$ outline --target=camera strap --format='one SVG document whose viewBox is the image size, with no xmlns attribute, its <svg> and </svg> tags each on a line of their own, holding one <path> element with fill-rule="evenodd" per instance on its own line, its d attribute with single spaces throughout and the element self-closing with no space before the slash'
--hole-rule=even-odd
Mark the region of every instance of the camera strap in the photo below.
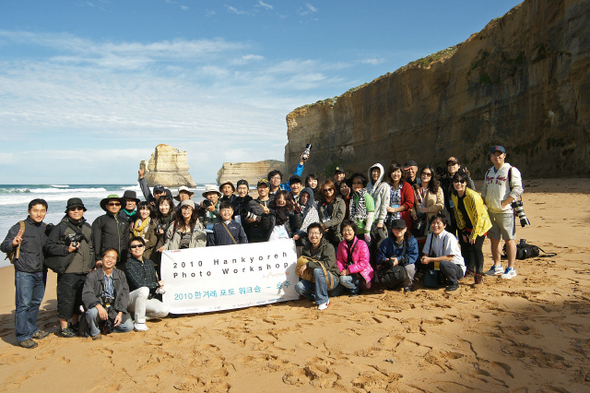
<svg viewBox="0 0 590 393">
<path fill-rule="evenodd" d="M 80 228 L 75 225 L 68 219 L 65 224 L 77 234 L 82 236 L 82 237 L 87 243 L 91 243 L 90 242 L 83 233 Z M 83 224 L 83 222 L 80 222 L 80 224 Z"/>
</svg>

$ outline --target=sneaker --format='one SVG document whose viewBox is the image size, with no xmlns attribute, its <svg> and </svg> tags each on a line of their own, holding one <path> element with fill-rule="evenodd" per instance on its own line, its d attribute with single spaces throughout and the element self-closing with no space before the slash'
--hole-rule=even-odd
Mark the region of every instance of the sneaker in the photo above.
<svg viewBox="0 0 590 393">
<path fill-rule="evenodd" d="M 507 268 L 505 272 L 501 276 L 501 278 L 506 279 L 512 279 L 512 278 L 517 276 L 517 274 L 514 268 Z"/>
<path fill-rule="evenodd" d="M 102 339 L 102 335 L 100 333 L 94 336 L 91 336 L 92 340 L 97 340 Z"/>
<path fill-rule="evenodd" d="M 478 285 L 482 284 L 482 275 L 480 274 L 474 274 L 474 285 Z"/>
<path fill-rule="evenodd" d="M 319 305 L 318 306 L 318 310 L 322 311 L 327 309 L 330 305 L 330 301 L 328 299 L 328 301 Z"/>
<path fill-rule="evenodd" d="M 357 292 L 351 292 L 349 295 L 349 297 L 357 297 L 359 294 L 358 290 Z"/>
<path fill-rule="evenodd" d="M 134 326 L 135 331 L 141 332 L 149 330 L 149 329 L 145 323 L 135 323 Z"/>
<path fill-rule="evenodd" d="M 27 339 L 19 343 L 20 346 L 24 348 L 30 349 L 34 348 L 38 346 L 38 343 L 31 339 Z"/>
<path fill-rule="evenodd" d="M 475 276 L 475 273 L 472 271 L 468 269 L 467 269 L 465 274 L 464 277 L 467 278 L 467 277 L 471 277 Z"/>
<path fill-rule="evenodd" d="M 407 286 L 409 287 L 406 287 L 403 289 L 404 293 L 409 293 L 413 291 L 413 290 L 412 286 Z"/>
<path fill-rule="evenodd" d="M 70 326 L 73 331 L 77 334 L 78 334 L 79 330 L 79 322 L 75 323 L 77 324 L 71 324 Z"/>
<path fill-rule="evenodd" d="M 455 291 L 460 287 L 457 284 L 453 284 L 445 288 L 445 292 L 446 291 L 448 292 Z"/>
<path fill-rule="evenodd" d="M 484 273 L 488 276 L 500 275 L 504 273 L 504 269 L 503 269 L 502 265 L 493 265 L 488 272 Z"/>
<path fill-rule="evenodd" d="M 32 338 L 40 340 L 48 336 L 49 334 L 50 333 L 45 331 L 39 330 L 34 334 L 33 334 Z"/>
<path fill-rule="evenodd" d="M 77 334 L 74 331 L 71 327 L 68 327 L 64 329 L 60 329 L 60 330 L 59 334 L 63 337 L 67 338 L 76 337 Z"/>
</svg>

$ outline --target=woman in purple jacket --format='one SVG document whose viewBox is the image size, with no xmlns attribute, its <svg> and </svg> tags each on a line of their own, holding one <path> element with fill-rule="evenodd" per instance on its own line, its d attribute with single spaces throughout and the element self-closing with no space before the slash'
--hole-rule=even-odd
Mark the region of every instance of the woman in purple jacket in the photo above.
<svg viewBox="0 0 590 393">
<path fill-rule="evenodd" d="M 355 235 L 357 230 L 355 223 L 349 220 L 342 221 L 341 232 L 344 240 L 339 243 L 337 251 L 337 263 L 340 273 L 340 283 L 350 290 L 350 296 L 358 296 L 362 285 L 365 288 L 370 288 L 374 273 L 370 263 L 370 255 L 368 246 L 366 242 L 357 238 Z"/>
</svg>

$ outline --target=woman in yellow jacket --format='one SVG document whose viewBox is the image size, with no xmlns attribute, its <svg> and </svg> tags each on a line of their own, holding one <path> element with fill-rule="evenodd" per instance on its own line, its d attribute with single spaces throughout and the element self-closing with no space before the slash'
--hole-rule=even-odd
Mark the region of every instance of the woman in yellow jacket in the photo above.
<svg viewBox="0 0 590 393">
<path fill-rule="evenodd" d="M 454 212 L 459 232 L 459 241 L 461 248 L 461 252 L 467 268 L 466 275 L 474 274 L 474 284 L 481 284 L 482 280 L 484 259 L 482 249 L 486 234 L 492 225 L 483 201 L 480 195 L 476 192 L 466 187 L 468 179 L 465 174 L 457 173 L 453 178 L 454 193 L 451 197 L 455 207 Z"/>
</svg>

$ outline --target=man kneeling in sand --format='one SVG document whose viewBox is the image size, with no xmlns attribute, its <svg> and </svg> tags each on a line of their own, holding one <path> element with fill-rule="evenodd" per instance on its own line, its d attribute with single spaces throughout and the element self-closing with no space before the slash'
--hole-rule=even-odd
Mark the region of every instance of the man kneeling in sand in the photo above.
<svg viewBox="0 0 590 393">
<path fill-rule="evenodd" d="M 130 240 L 129 247 L 131 255 L 126 264 L 126 275 L 130 290 L 128 307 L 128 311 L 134 313 L 135 324 L 134 325 L 136 331 L 147 331 L 146 318 L 162 318 L 167 316 L 169 312 L 168 307 L 161 302 L 160 298 L 163 293 L 164 282 L 159 280 L 155 268 L 154 263 L 150 260 L 143 257 L 145 246 L 145 240 L 140 237 L 134 237 Z"/>
<path fill-rule="evenodd" d="M 117 261 L 118 252 L 114 249 L 107 249 L 104 253 L 101 268 L 95 270 L 88 274 L 84 286 L 82 297 L 83 302 L 86 309 L 86 318 L 90 332 L 90 336 L 94 339 L 100 338 L 101 329 L 99 328 L 99 324 L 104 326 L 103 332 L 107 333 L 114 332 L 128 332 L 133 330 L 133 323 L 127 311 L 127 307 L 129 300 L 129 289 L 126 277 L 124 272 L 118 269 L 113 269 Z"/>
</svg>

